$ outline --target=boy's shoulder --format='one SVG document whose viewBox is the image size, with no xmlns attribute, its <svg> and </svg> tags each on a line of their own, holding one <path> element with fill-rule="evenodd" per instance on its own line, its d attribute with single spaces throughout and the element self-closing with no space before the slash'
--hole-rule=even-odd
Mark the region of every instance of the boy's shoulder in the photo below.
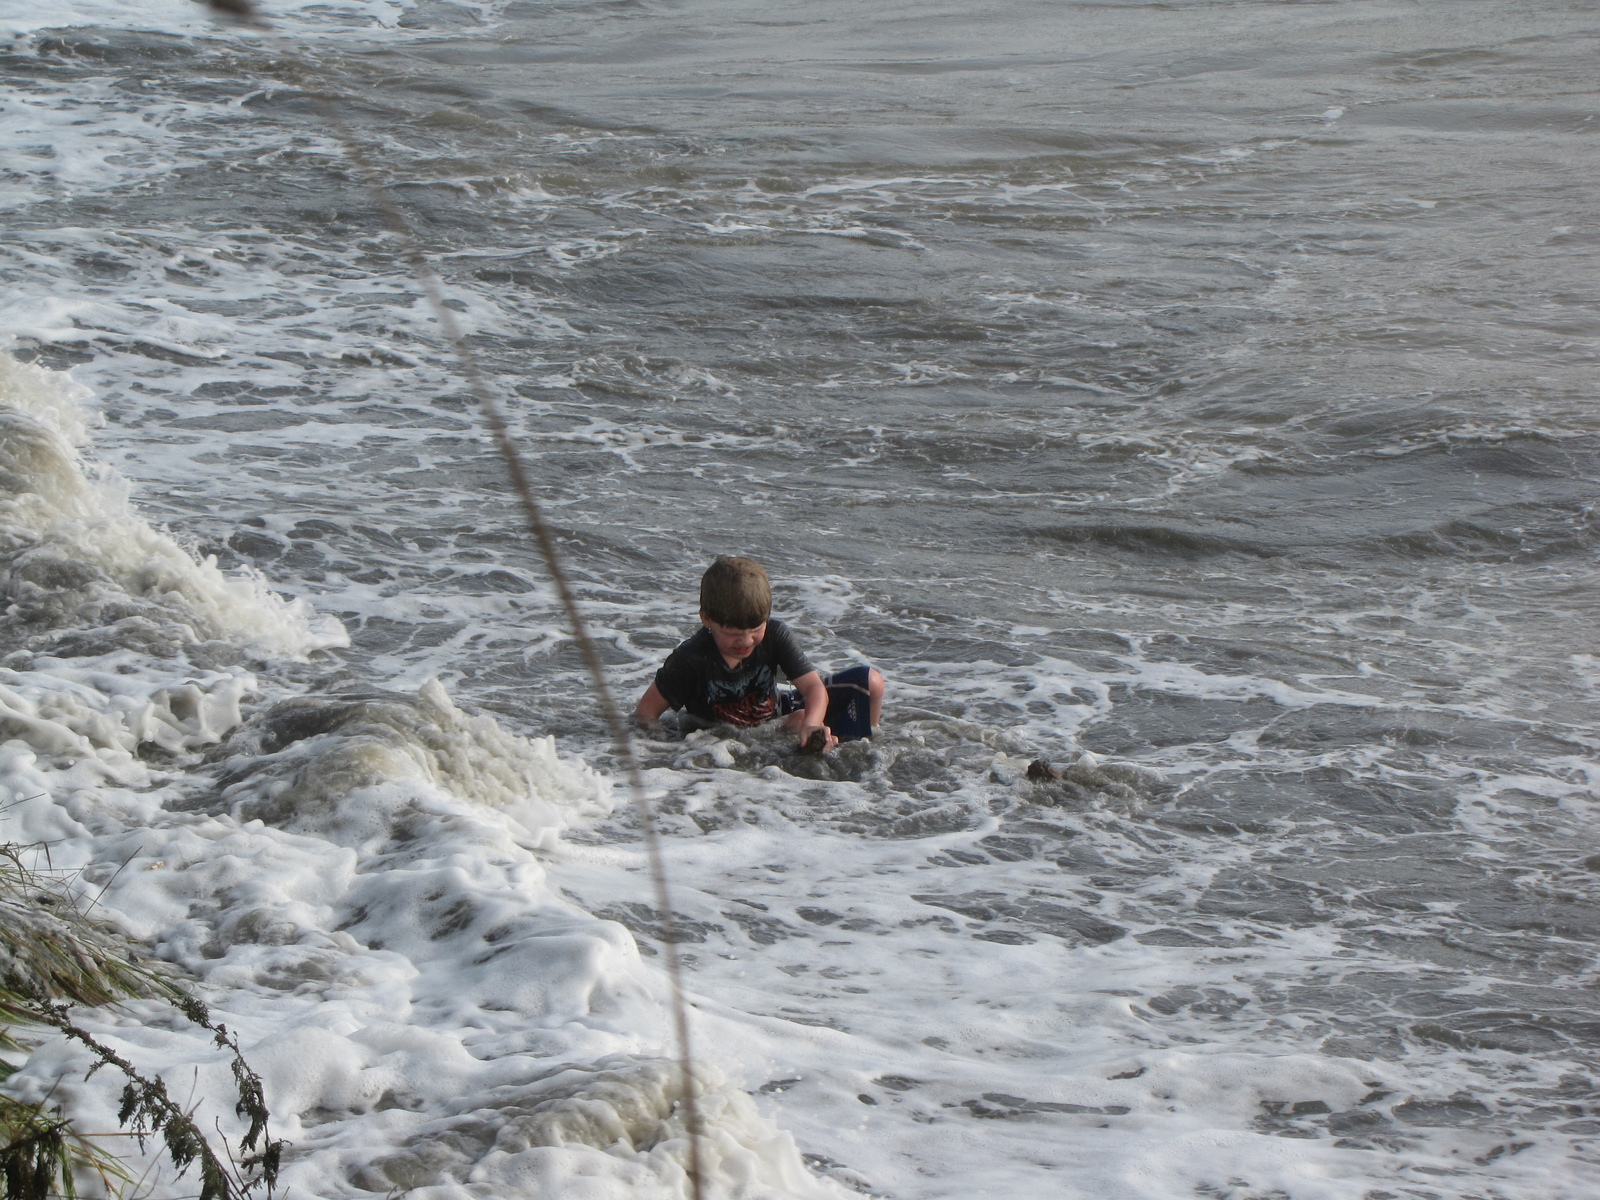
<svg viewBox="0 0 1600 1200">
<path fill-rule="evenodd" d="M 784 621 L 778 618 L 769 618 L 767 625 L 767 632 L 764 640 L 772 640 L 775 644 L 783 644 L 798 647 L 798 640 L 792 628 Z"/>
<path fill-rule="evenodd" d="M 701 627 L 678 644 L 668 657 L 699 657 L 716 651 L 715 643 L 708 629 Z"/>
</svg>

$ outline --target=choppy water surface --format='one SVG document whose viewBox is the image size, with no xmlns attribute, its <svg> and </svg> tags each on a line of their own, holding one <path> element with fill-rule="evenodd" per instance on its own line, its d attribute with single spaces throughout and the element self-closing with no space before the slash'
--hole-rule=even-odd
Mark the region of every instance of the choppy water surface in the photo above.
<svg viewBox="0 0 1600 1200">
<path fill-rule="evenodd" d="M 823 763 L 793 759 L 769 736 L 666 735 L 643 746 L 665 820 L 706 1061 L 721 1077 L 716 1187 L 729 1195 L 865 1192 L 896 1197 L 1558 1198 L 1588 1195 L 1600 1136 L 1595 688 L 1596 417 L 1595 11 L 1558 2 L 824 4 L 674 3 L 279 8 L 272 36 L 214 29 L 190 8 L 99 5 L 9 16 L 2 119 L 4 320 L 15 356 L 75 380 L 12 369 L 7 399 L 71 440 L 74 403 L 104 413 L 88 454 L 129 481 L 132 511 L 93 483 L 66 526 L 43 517 L 73 471 L 23 437 L 7 462 L 8 705 L 79 730 L 108 783 L 20 718 L 7 726 L 14 797 L 0 837 L 45 838 L 101 887 L 113 915 L 195 973 L 256 1046 L 294 1149 L 294 1185 L 318 1195 L 680 1195 L 652 900 L 578 660 L 428 307 L 310 93 L 329 89 L 408 211 L 511 412 L 622 693 L 632 696 L 692 622 L 697 575 L 719 551 L 763 559 L 788 618 L 825 662 L 874 661 L 892 681 L 884 737 Z M 208 567 L 154 585 L 139 556 L 172 554 L 144 521 L 342 622 L 351 641 Z M 147 733 L 91 735 L 37 698 L 69 683 L 86 711 L 121 712 L 137 676 Z M 73 1059 L 47 1046 L 9 1086 L 45 1088 Z M 1060 783 L 1027 782 L 1032 757 L 1063 769 Z M 579 1128 L 602 1098 L 622 1123 Z M 305 1046 L 336 1066 L 310 1080 Z"/>
</svg>

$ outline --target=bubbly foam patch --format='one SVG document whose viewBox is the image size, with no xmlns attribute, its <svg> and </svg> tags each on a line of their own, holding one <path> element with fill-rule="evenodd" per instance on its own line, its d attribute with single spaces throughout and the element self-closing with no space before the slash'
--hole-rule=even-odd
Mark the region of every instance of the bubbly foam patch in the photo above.
<svg viewBox="0 0 1600 1200">
<path fill-rule="evenodd" d="M 386 803 L 369 799 L 352 812 L 352 799 L 387 784 L 392 798 L 408 794 L 407 788 L 438 789 L 477 803 L 515 812 L 541 836 L 552 836 L 575 814 L 609 811 L 609 786 L 590 769 L 559 758 L 553 737 L 527 738 L 508 732 L 489 716 L 462 713 L 437 679 L 424 685 L 415 696 L 299 697 L 281 701 L 255 716 L 237 736 L 222 797 L 239 815 L 294 829 L 315 829 L 330 835 L 337 826 L 349 836 Z"/>
<path fill-rule="evenodd" d="M 673 1062 L 612 1055 L 593 1064 L 565 1069 L 531 1084 L 463 1098 L 451 1106 L 457 1113 L 416 1134 L 399 1152 L 373 1161 L 356 1172 L 352 1181 L 369 1191 L 417 1188 L 435 1195 L 464 1194 L 489 1200 L 510 1191 L 520 1195 L 536 1182 L 553 1183 L 584 1161 L 571 1151 L 590 1148 L 608 1151 L 616 1163 L 601 1171 L 591 1162 L 586 1173 L 609 1176 L 634 1194 L 680 1196 L 686 1188 L 687 1141 L 682 1107 L 682 1076 Z M 722 1196 L 778 1195 L 823 1198 L 840 1193 L 802 1168 L 791 1137 L 763 1119 L 745 1094 L 707 1070 L 694 1086 L 707 1133 L 700 1150 L 708 1194 Z"/>
<path fill-rule="evenodd" d="M 249 675 L 208 671 L 182 681 L 153 679 L 148 675 L 120 673 L 115 661 L 70 669 L 20 671 L 0 667 L 0 739 L 18 739 L 40 754 L 97 757 L 116 763 L 149 746 L 176 756 L 219 741 L 240 721 L 240 701 L 254 684 Z"/>
</svg>

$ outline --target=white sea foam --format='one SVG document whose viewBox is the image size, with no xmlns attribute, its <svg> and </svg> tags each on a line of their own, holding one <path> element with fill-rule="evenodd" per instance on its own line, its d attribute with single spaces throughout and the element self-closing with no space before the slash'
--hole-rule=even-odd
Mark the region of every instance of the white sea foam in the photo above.
<svg viewBox="0 0 1600 1200">
<path fill-rule="evenodd" d="M 23 743 L 38 754 L 93 758 L 124 764 L 141 746 L 155 746 L 170 754 L 180 754 L 221 740 L 240 720 L 240 702 L 253 683 L 251 676 L 233 673 L 203 672 L 179 682 L 157 681 L 129 666 L 130 655 L 121 653 L 86 666 L 49 659 L 31 672 L 0 668 L 0 736 Z"/>
<path fill-rule="evenodd" d="M 676 1066 L 664 1061 L 663 984 L 620 926 L 591 917 L 559 896 L 537 856 L 571 820 L 606 809 L 606 786 L 590 771 L 557 758 L 548 739 L 528 741 L 456 710 L 436 684 L 416 698 L 279 705 L 235 737 L 219 805 L 203 795 L 166 811 L 107 787 L 76 792 L 69 807 L 59 790 L 88 751 L 69 711 L 42 711 L 27 732 L 37 743 L 50 727 L 57 763 L 43 770 L 6 744 L 7 830 L 74 838 L 64 863 L 80 860 L 101 912 L 199 978 L 206 1001 L 243 1039 L 247 1056 L 263 1077 L 277 1132 L 293 1141 L 283 1183 L 314 1196 L 403 1187 L 436 1197 L 487 1197 L 557 1186 L 589 1196 L 683 1195 L 686 1151 Z M 708 1196 L 836 1195 L 804 1168 L 794 1144 L 709 1065 L 696 1084 L 708 1132 L 703 1148 Z M 207 1037 L 182 1031 L 146 1004 L 147 1023 L 90 1014 L 85 1019 L 100 1036 L 194 1094 L 207 1124 L 233 1131 L 225 1074 Z M 82 1056 L 51 1043 L 8 1086 L 27 1098 L 49 1093 L 87 1124 L 113 1128 L 115 1088 L 82 1083 Z M 262 744 L 290 739 L 284 752 Z"/>
<path fill-rule="evenodd" d="M 660 984 L 641 971 L 627 935 L 562 903 L 519 843 L 544 836 L 536 822 L 486 819 L 466 804 L 402 784 L 404 803 L 382 786 L 350 794 L 348 805 L 378 805 L 411 849 L 356 857 L 325 842 L 226 820 L 140 831 L 138 854 L 102 903 L 137 931 L 155 933 L 165 952 L 203 975 L 212 1007 L 247 1035 L 247 1054 L 262 1073 L 279 1131 L 295 1140 L 284 1183 L 315 1195 L 339 1194 L 349 1188 L 424 1187 L 433 1196 L 494 1195 L 573 1177 L 587 1178 L 590 1195 L 682 1194 L 684 1146 L 681 1125 L 673 1123 L 676 1069 L 637 1054 L 660 1045 Z M 711 1195 L 824 1194 L 800 1164 L 791 1141 L 754 1113 L 747 1099 L 708 1079 L 701 1103 L 710 1125 L 706 1159 Z M 160 1046 L 169 1076 L 182 1079 L 186 1063 L 207 1059 L 204 1040 L 164 1038 Z M 110 1120 L 105 1098 L 68 1085 L 87 1119 Z M 43 1054 L 29 1070 L 47 1079 L 66 1062 Z M 198 922 L 181 915 L 210 900 L 222 904 Z"/>
</svg>

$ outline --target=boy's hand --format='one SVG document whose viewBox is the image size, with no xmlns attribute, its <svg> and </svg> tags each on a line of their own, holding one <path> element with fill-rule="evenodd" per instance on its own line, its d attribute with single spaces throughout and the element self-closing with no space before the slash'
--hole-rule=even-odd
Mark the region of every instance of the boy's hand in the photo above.
<svg viewBox="0 0 1600 1200">
<path fill-rule="evenodd" d="M 798 730 L 799 750 L 816 753 L 824 753 L 838 745 L 838 740 L 825 723 L 828 704 L 828 695 L 819 673 L 814 669 L 792 680 L 804 700 L 804 710 L 788 718 Z M 820 737 L 820 744 L 812 744 Z"/>
<path fill-rule="evenodd" d="M 813 753 L 824 753 L 838 746 L 840 742 L 826 725 L 802 726 L 799 732 L 799 744 L 802 751 Z"/>
</svg>

